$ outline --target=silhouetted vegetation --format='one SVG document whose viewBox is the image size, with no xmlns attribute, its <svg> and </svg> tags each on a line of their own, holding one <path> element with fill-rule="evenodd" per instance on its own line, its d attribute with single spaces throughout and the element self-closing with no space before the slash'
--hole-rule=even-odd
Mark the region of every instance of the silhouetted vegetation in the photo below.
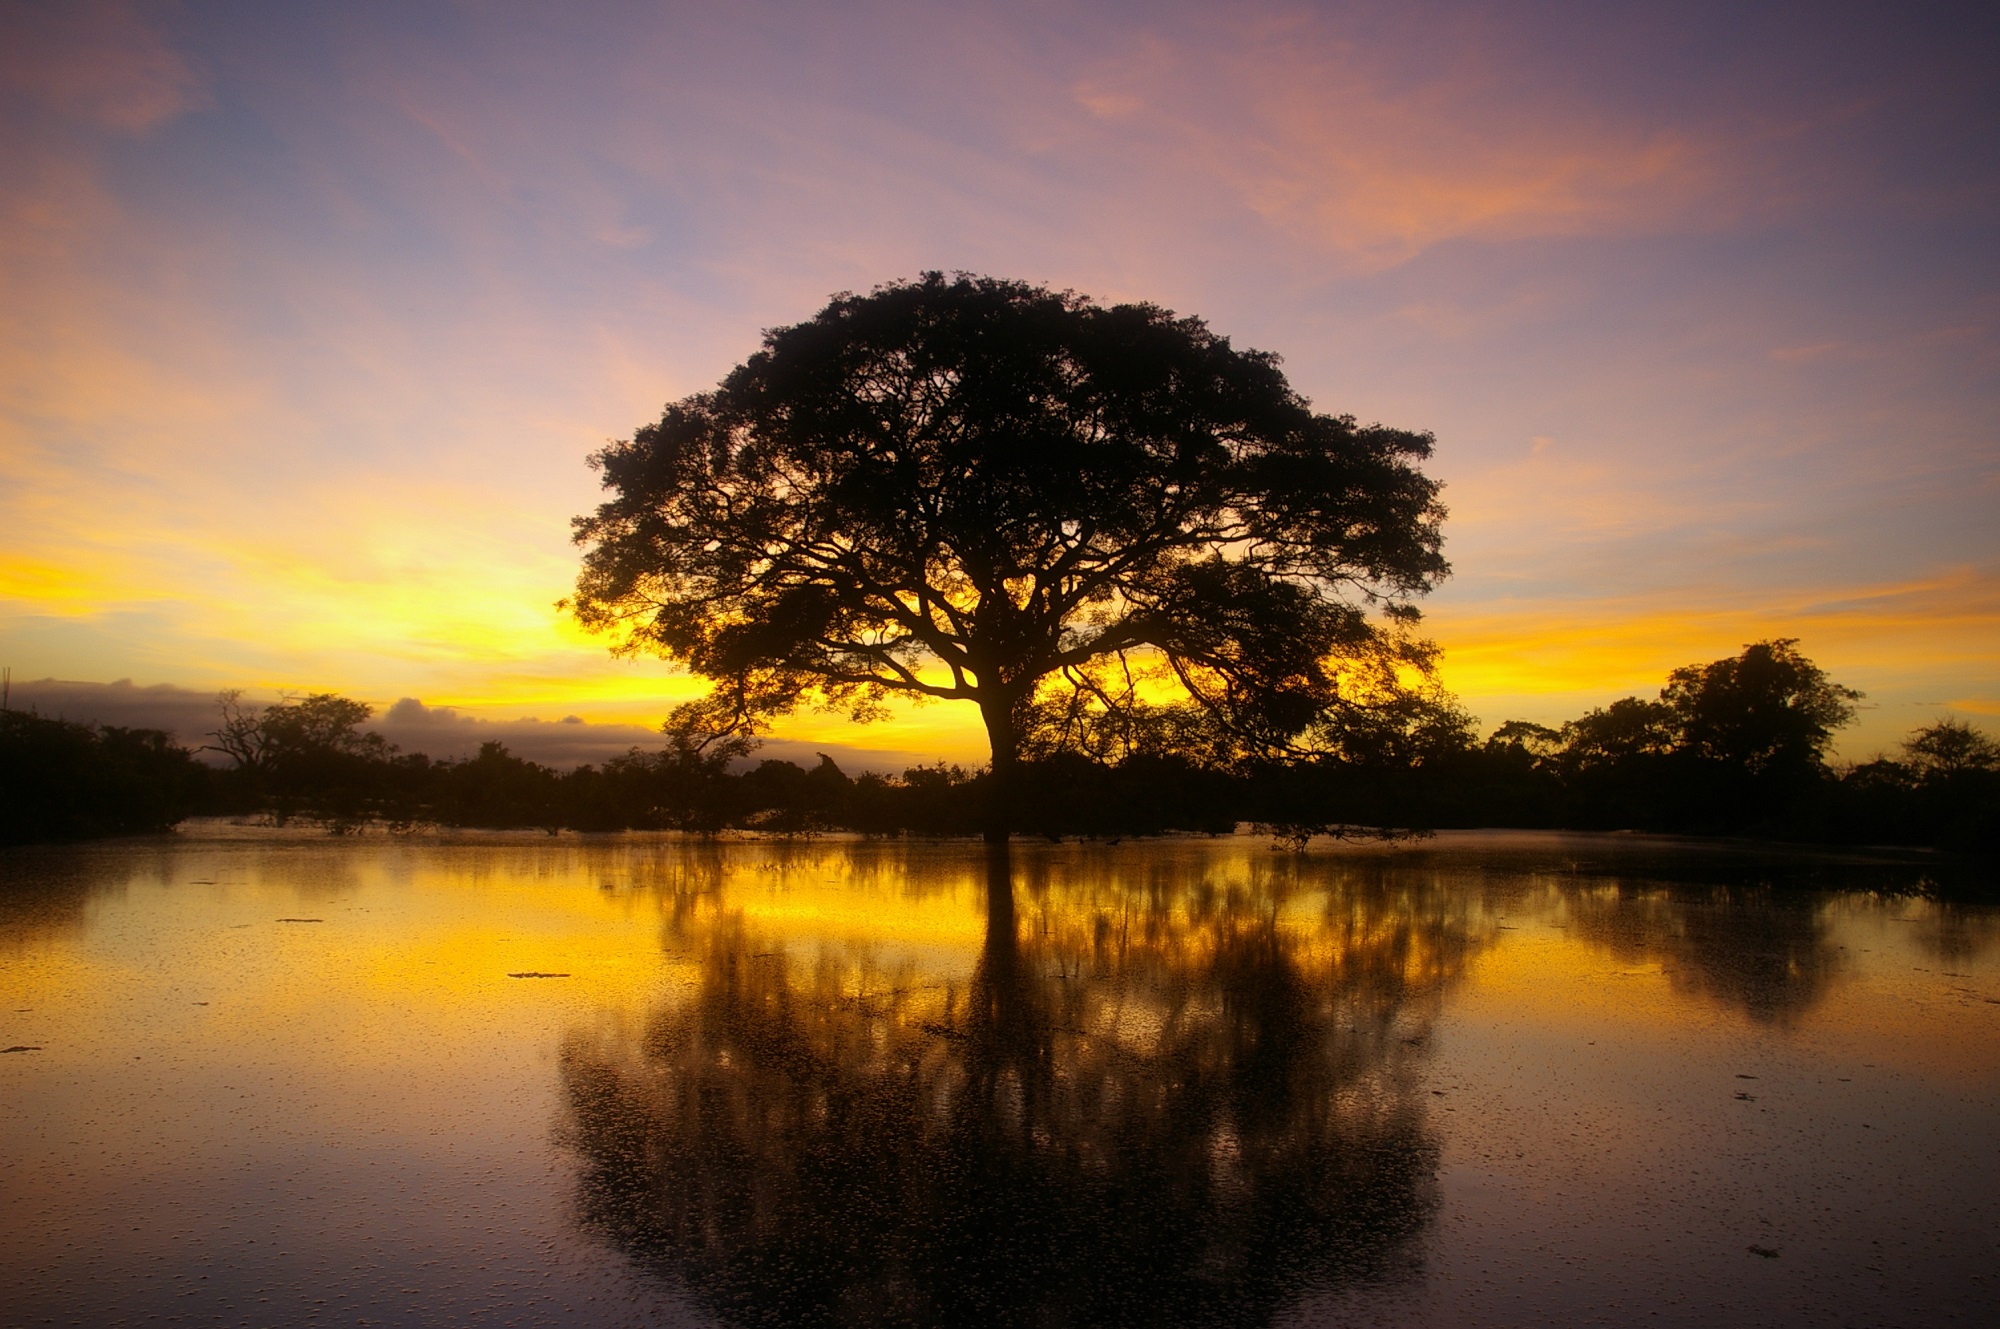
<svg viewBox="0 0 2000 1329">
<path fill-rule="evenodd" d="M 11 710 L 0 711 L 0 845 L 60 841 L 164 831 L 197 809 L 202 800 L 205 772 L 189 753 L 158 730 L 83 725 Z"/>
<path fill-rule="evenodd" d="M 1429 676 L 1434 650 L 1414 636 L 1411 600 L 1444 576 L 1437 484 L 1417 471 L 1432 437 L 1313 412 L 1266 353 L 1237 350 L 1201 322 L 1142 303 L 1103 308 L 1076 294 L 976 276 L 931 274 L 860 296 L 841 294 L 809 322 L 768 332 L 763 348 L 710 391 L 670 404 L 661 419 L 592 457 L 613 497 L 575 527 L 587 551 L 572 607 L 585 626 L 619 635 L 621 651 L 655 651 L 716 682 L 712 695 L 683 709 L 680 725 L 714 738 L 745 734 L 806 702 L 870 719 L 890 695 L 966 701 L 978 705 L 990 743 L 984 831 L 1001 839 L 1026 810 L 1033 728 L 1051 723 L 1113 735 L 1165 724 L 1198 730 L 1210 756 L 1294 754 L 1322 721 L 1400 694 L 1406 675 Z"/>
<path fill-rule="evenodd" d="M 1835 771 L 1824 758 L 1835 728 L 1849 720 L 1857 694 L 1829 679 L 1787 639 L 1752 644 L 1736 657 L 1675 670 L 1656 699 L 1626 698 L 1555 728 L 1511 720 L 1480 741 L 1473 719 L 1436 692 L 1405 691 L 1388 703 L 1321 720 L 1309 748 L 1286 759 L 1217 755 L 1199 725 L 1164 724 L 1158 712 L 1114 735 L 1051 709 L 1025 713 L 1010 832 L 1051 838 L 1223 833 L 1250 822 L 1293 844 L 1323 835 L 1385 836 L 1451 827 L 1534 827 L 1743 835 L 1830 843 L 1927 846 L 1968 853 L 2000 852 L 2000 741 L 1956 719 L 1919 728 L 1897 754 Z M 207 747 L 229 759 L 227 770 L 203 766 L 157 731 L 89 728 L 12 712 L 1 722 L 7 843 L 162 830 L 190 813 L 262 814 L 282 823 L 305 817 L 339 832 L 368 823 L 557 830 L 667 829 L 709 835 L 735 830 L 794 836 L 841 830 L 877 836 L 971 836 L 990 830 L 990 771 L 943 764 L 852 776 L 824 755 L 813 767 L 754 757 L 755 740 L 672 728 L 661 747 L 562 772 L 488 744 L 463 761 L 402 753 L 365 729 L 368 706 L 330 693 L 304 696 L 258 710 L 224 693 L 220 726 Z"/>
<path fill-rule="evenodd" d="M 1883 758 L 1857 766 L 1840 781 L 1837 796 L 1825 810 L 1826 828 L 1832 837 L 1863 842 L 1922 843 L 1959 851 L 2000 852 L 2000 743 L 1960 721 L 1942 721 L 1916 731 L 1904 745 L 1901 760 Z"/>
<path fill-rule="evenodd" d="M 268 810 L 281 822 L 303 813 L 344 825 L 396 813 L 399 772 L 389 760 L 395 750 L 379 736 L 358 730 L 373 712 L 366 704 L 328 692 L 288 699 L 267 708 L 246 707 L 237 691 L 226 691 L 218 698 L 223 718 L 209 748 L 228 757 L 234 766 L 218 791 L 225 806 Z"/>
</svg>

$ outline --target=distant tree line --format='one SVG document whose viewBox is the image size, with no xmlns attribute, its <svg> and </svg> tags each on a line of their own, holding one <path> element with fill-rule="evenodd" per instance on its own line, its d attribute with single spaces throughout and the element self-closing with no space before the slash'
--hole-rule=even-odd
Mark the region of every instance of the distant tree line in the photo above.
<svg viewBox="0 0 2000 1329">
<path fill-rule="evenodd" d="M 74 724 L 21 711 L 0 710 L 0 844 L 77 840 L 164 831 L 202 807 L 208 773 L 189 751 L 158 730 Z"/>
<path fill-rule="evenodd" d="M 1960 720 L 1943 720 L 1914 731 L 1896 755 L 1834 770 L 1825 759 L 1834 730 L 1851 720 L 1858 694 L 1831 681 L 1787 639 L 1755 643 L 1735 657 L 1674 670 L 1656 699 L 1626 698 L 1555 727 L 1510 720 L 1481 742 L 1472 719 L 1441 693 L 1407 694 L 1321 730 L 1312 752 L 1286 762 L 1206 760 L 1195 728 L 1166 713 L 1110 742 L 1051 713 L 1025 712 L 1013 831 L 1045 837 L 1223 833 L 1247 821 L 1300 844 L 1314 835 L 1379 835 L 1473 826 L 1644 830 L 2000 852 L 2000 742 Z M 825 755 L 811 770 L 787 761 L 752 762 L 752 739 L 701 742 L 690 732 L 668 732 L 662 747 L 560 772 L 488 743 L 466 760 L 403 753 L 364 728 L 371 708 L 336 694 L 312 694 L 258 709 L 225 692 L 209 747 L 229 764 L 213 767 L 159 731 L 87 726 L 20 712 L 0 712 L 0 843 L 67 840 L 164 830 L 189 814 L 231 814 L 320 823 L 337 832 L 372 824 L 587 830 L 651 829 L 952 836 L 982 832 L 988 772 L 942 764 L 851 776 Z"/>
</svg>

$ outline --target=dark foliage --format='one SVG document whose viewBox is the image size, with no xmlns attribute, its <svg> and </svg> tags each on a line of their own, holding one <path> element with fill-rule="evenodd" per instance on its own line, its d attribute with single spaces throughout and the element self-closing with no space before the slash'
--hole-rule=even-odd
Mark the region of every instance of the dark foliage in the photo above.
<svg viewBox="0 0 2000 1329">
<path fill-rule="evenodd" d="M 202 795 L 206 771 L 164 733 L 156 730 L 87 726 L 10 710 L 0 712 L 0 845 L 87 839 L 166 830 L 191 812 Z"/>
<path fill-rule="evenodd" d="M 1782 640 L 1754 644 L 1732 659 L 1676 670 L 1657 700 L 1626 698 L 1556 728 L 1511 720 L 1481 743 L 1470 718 L 1440 695 L 1403 691 L 1315 725 L 1307 753 L 1284 760 L 1218 760 L 1198 715 L 1159 708 L 1130 726 L 1080 725 L 1060 707 L 1029 718 L 1008 830 L 1048 838 L 1226 832 L 1248 821 L 1298 845 L 1318 835 L 1386 837 L 1446 827 L 1506 826 L 1733 834 L 1839 843 L 1922 845 L 1969 853 L 2000 853 L 2000 742 L 1958 720 L 1916 730 L 1900 754 L 1835 772 L 1822 754 L 1856 699 Z M 224 695 L 225 734 L 234 769 L 210 771 L 158 732 L 92 728 L 4 712 L 5 834 L 9 843 L 162 830 L 190 812 L 261 812 L 277 819 L 310 818 L 340 832 L 366 822 L 551 830 L 669 829 L 707 835 L 735 829 L 796 836 L 838 830 L 874 835 L 966 836 L 990 832 L 990 771 L 943 764 L 851 777 L 825 755 L 811 768 L 784 761 L 751 762 L 754 742 L 739 735 L 703 744 L 688 727 L 671 729 L 662 748 L 564 772 L 519 758 L 495 742 L 461 762 L 402 754 L 361 728 L 367 706 L 325 693 L 250 712 Z"/>
<path fill-rule="evenodd" d="M 267 708 L 246 707 L 236 691 L 225 691 L 219 698 L 222 720 L 207 749 L 229 756 L 233 766 L 219 781 L 217 808 L 233 811 L 266 810 L 282 822 L 298 815 L 323 819 L 338 827 L 350 827 L 379 816 L 398 821 L 427 763 L 393 762 L 395 749 L 378 735 L 359 730 L 373 712 L 366 704 L 328 692 L 292 698 Z"/>
<path fill-rule="evenodd" d="M 1916 731 L 1904 745 L 1903 760 L 1880 759 L 1858 766 L 1846 774 L 1827 810 L 1824 826 L 1829 838 L 1876 843 L 1920 843 L 1963 852 L 2000 853 L 2000 742 L 1960 721 L 1942 721 Z"/>
<path fill-rule="evenodd" d="M 1431 437 L 1317 413 L 1290 388 L 1272 355 L 1236 349 L 1201 323 L 1146 304 L 1101 307 L 1080 296 L 1014 282 L 936 274 L 838 298 L 809 322 L 777 330 L 715 390 L 670 404 L 661 419 L 592 458 L 613 497 L 575 525 L 586 552 L 572 607 L 584 625 L 619 635 L 622 650 L 658 651 L 717 684 L 683 719 L 736 735 L 810 700 L 868 719 L 891 694 L 968 701 L 979 706 L 990 742 L 988 835 L 1006 833 L 1026 727 L 1037 707 L 1077 710 L 1124 723 L 1146 707 L 1135 681 L 1150 679 L 1244 751 L 1291 750 L 1321 717 L 1350 704 L 1355 663 L 1377 687 L 1397 676 L 1383 661 L 1428 666 L 1405 602 L 1443 577 L 1436 484 L 1414 468 L 1431 450 Z M 1378 623 L 1366 610 L 1380 604 L 1402 611 Z"/>
<path fill-rule="evenodd" d="M 1833 682 L 1786 638 L 1751 644 L 1737 657 L 1675 669 L 1656 701 L 1625 698 L 1554 730 L 1517 721 L 1502 726 L 1478 751 L 1465 753 L 1446 782 L 1486 824 L 1758 835 L 1857 844 L 1907 844 L 1987 853 L 2000 848 L 2000 745 L 1961 722 L 1945 721 L 1917 731 L 1907 743 L 1905 761 L 1877 760 L 1837 773 L 1823 759 L 1835 729 L 1852 720 L 1859 693 Z M 1476 824 L 1446 811 L 1439 824 Z"/>
</svg>

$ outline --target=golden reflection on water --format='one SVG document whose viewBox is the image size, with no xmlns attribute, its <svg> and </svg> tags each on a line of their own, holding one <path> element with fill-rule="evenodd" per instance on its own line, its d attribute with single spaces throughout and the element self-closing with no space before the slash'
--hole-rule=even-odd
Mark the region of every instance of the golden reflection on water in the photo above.
<svg viewBox="0 0 2000 1329">
<path fill-rule="evenodd" d="M 977 951 L 953 964 L 887 939 L 816 931 L 804 946 L 798 920 L 851 919 L 849 903 L 821 905 L 812 873 L 783 898 L 718 894 L 672 911 L 666 946 L 700 956 L 700 984 L 641 1023 L 575 1035 L 563 1050 L 573 1144 L 586 1158 L 584 1221 L 638 1258 L 670 1272 L 727 1320 L 750 1323 L 1260 1323 L 1307 1287 L 1383 1271 L 1430 1214 L 1436 1146 L 1425 1131 L 1416 1063 L 1441 999 L 1473 949 L 1459 904 L 1419 879 L 1394 884 L 1376 868 L 1302 881 L 1293 862 L 1262 857 L 1134 864 L 1128 856 L 1024 855 L 1020 870 L 1004 855 L 942 860 L 914 897 L 984 898 Z"/>
<path fill-rule="evenodd" d="M 835 841 L 704 843 L 647 837 L 337 842 L 235 835 L 0 857 L 0 1046 L 34 1048 L 0 1057 L 0 1245 L 20 1307 L 111 1312 L 152 1304 L 161 1270 L 211 1264 L 193 1308 L 232 1313 L 274 1286 L 375 1319 L 417 1287 L 432 1318 L 466 1315 L 505 1261 L 525 1279 L 590 1280 L 602 1302 L 672 1288 L 686 1322 L 1265 1322 L 1365 1293 L 1368 1318 L 1464 1318 L 1479 1307 L 1434 1300 L 1487 1267 L 1491 1246 L 1547 1207 L 1552 1175 L 1590 1225 L 1564 1241 L 1674 1243 L 1628 1209 L 1631 1175 L 1673 1175 L 1738 1131 L 1745 1157 L 1805 1178 L 1825 1161 L 1808 1136 L 1894 1121 L 1880 1067 L 1984 1103 L 2000 1080 L 2000 992 L 1994 912 L 1858 888 L 1824 890 L 1732 864 L 1579 863 L 1569 843 L 1536 844 L 1518 862 L 1479 846 L 1299 857 L 1250 839 L 1021 848 L 1000 864 L 976 846 Z M 1915 1138 L 1877 1143 L 1886 1186 L 1938 1166 Z M 1675 1257 L 1721 1287 L 1738 1276 L 1734 1236 Z M 1816 1124 L 1756 1135 L 1807 1077 Z M 318 1263 L 294 1268 L 257 1243 L 276 1231 Z M 1947 1187 L 1994 1171 L 1983 1155 L 1925 1185 Z"/>
</svg>

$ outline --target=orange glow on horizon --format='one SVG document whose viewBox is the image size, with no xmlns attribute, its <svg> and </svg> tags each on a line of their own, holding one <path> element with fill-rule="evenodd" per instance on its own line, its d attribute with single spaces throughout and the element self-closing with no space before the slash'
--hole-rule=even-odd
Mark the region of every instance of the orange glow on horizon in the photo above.
<svg viewBox="0 0 2000 1329">
<path fill-rule="evenodd" d="M 415 41 L 400 11 L 266 28 L 121 6 L 30 8 L 0 38 L 9 183 L 0 235 L 0 652 L 16 677 L 345 692 L 384 706 L 403 696 L 496 717 L 566 715 L 652 727 L 703 685 L 650 660 L 616 660 L 554 610 L 577 570 L 566 524 L 600 497 L 583 458 L 753 353 L 761 329 L 806 318 L 834 291 L 960 266 L 1198 314 L 1241 346 L 1269 348 L 1319 408 L 1436 432 L 1458 574 L 1428 610 L 1447 682 L 1489 727 L 1517 714 L 1554 721 L 1761 638 L 1792 636 L 1835 677 L 1871 693 L 1851 748 L 1878 746 L 1942 712 L 2000 715 L 1990 279 L 1970 227 L 1986 157 L 1971 117 L 1912 119 L 1904 87 L 1962 99 L 1934 53 L 1878 65 L 1835 98 L 1788 47 L 1750 87 L 1712 62 L 1633 62 L 1634 30 L 1611 11 L 1557 32 L 1468 10 L 1397 19 L 1164 5 L 1145 22 L 1083 10 L 1030 22 L 944 10 L 787 18 L 839 56 L 808 64 L 739 14 L 680 25 L 638 12 L 563 36 L 559 61 L 502 10 L 463 16 L 463 43 Z M 898 707 L 877 726 L 802 712 L 785 736 L 981 760 L 985 741 L 969 706 Z M 1881 198 L 1922 199 L 1883 240 Z"/>
</svg>

